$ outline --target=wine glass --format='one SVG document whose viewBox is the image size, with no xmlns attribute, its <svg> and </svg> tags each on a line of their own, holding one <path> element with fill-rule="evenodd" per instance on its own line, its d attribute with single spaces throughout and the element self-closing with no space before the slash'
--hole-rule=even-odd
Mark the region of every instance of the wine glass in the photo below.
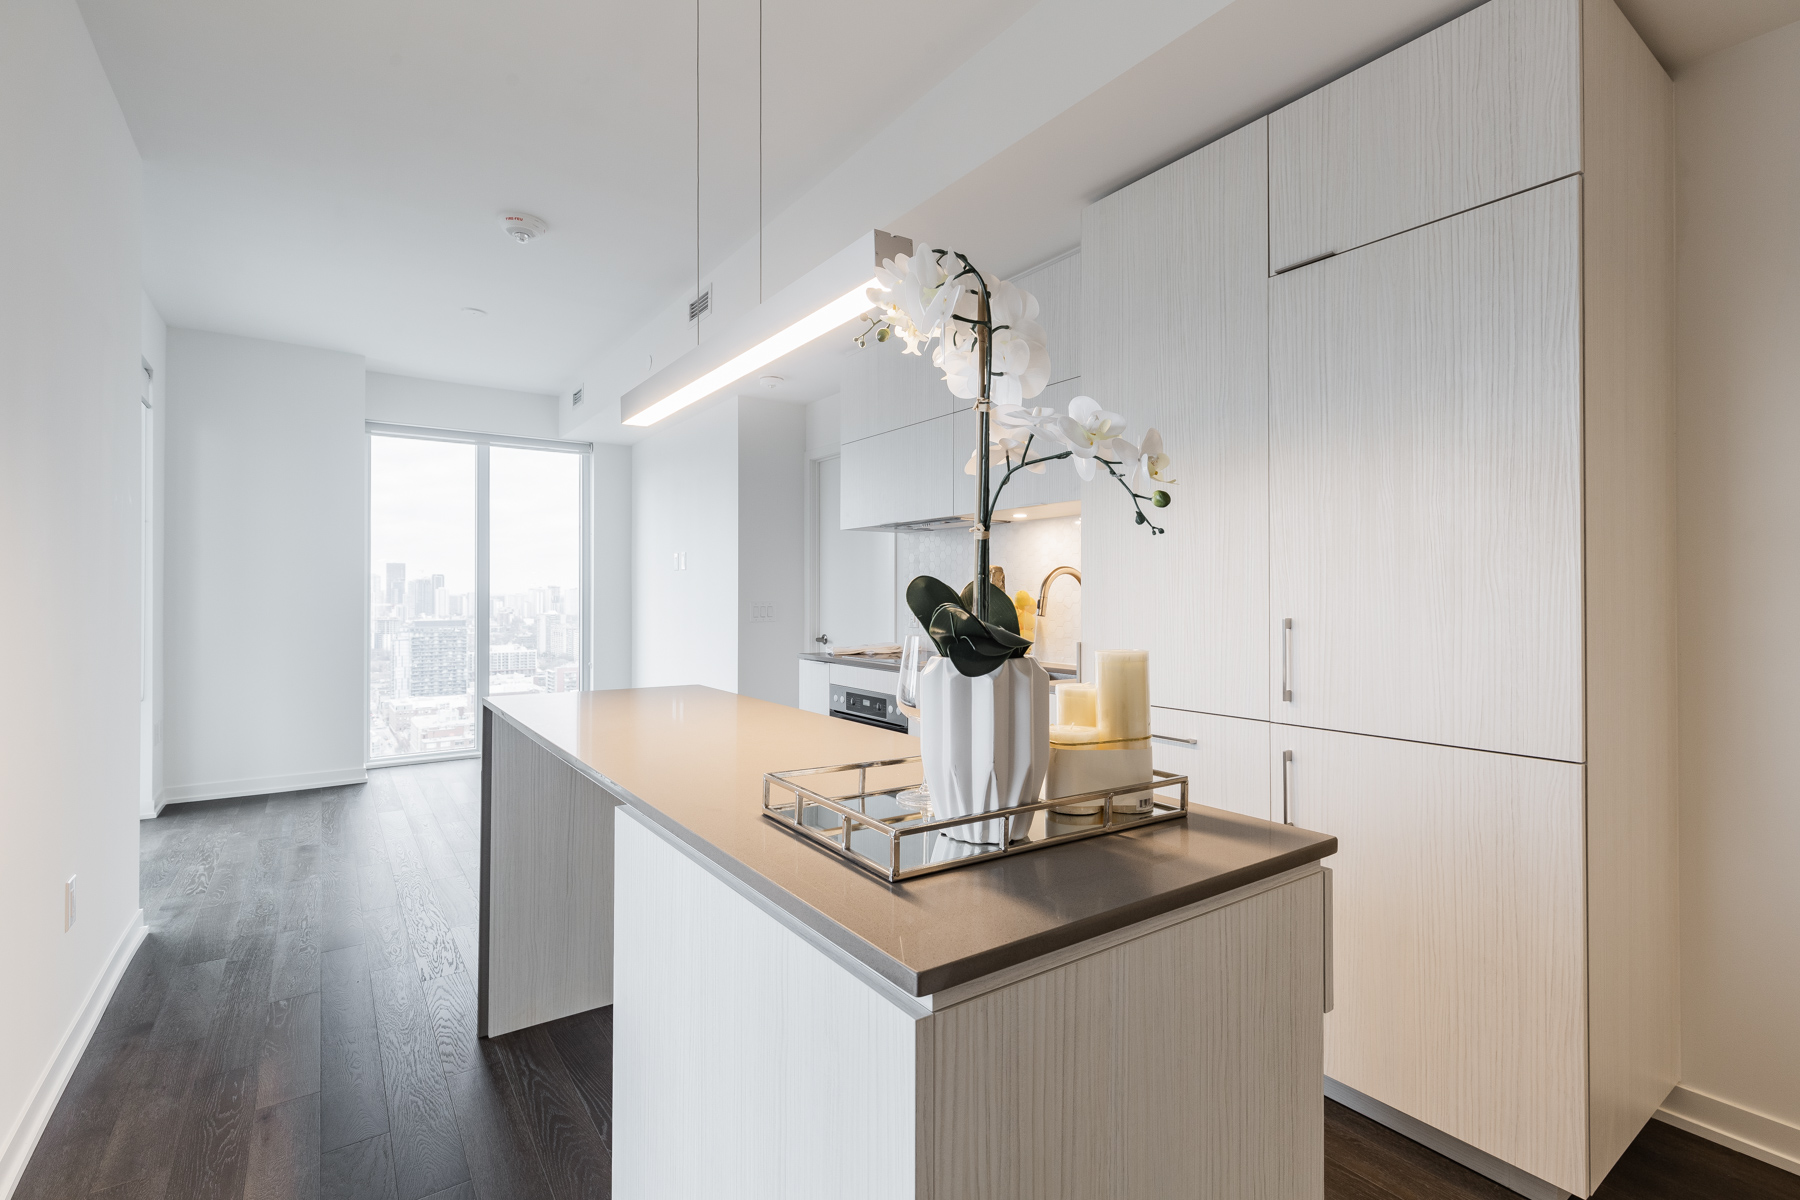
<svg viewBox="0 0 1800 1200">
<path fill-rule="evenodd" d="M 897 688 L 897 703 L 901 712 L 913 722 L 921 720 L 920 706 L 921 674 L 934 653 L 922 635 L 912 634 L 907 636 L 903 644 Z M 920 811 L 929 820 L 930 796 L 928 787 L 922 782 L 918 787 L 906 789 L 896 794 L 895 801 L 903 807 Z"/>
</svg>

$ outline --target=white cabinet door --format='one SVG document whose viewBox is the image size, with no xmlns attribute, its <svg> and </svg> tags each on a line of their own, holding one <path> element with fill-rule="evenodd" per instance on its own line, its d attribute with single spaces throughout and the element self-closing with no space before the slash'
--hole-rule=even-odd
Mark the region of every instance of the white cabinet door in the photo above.
<svg viewBox="0 0 1800 1200">
<path fill-rule="evenodd" d="M 843 444 L 840 451 L 842 484 L 840 510 L 843 529 L 865 529 L 954 516 L 953 473 L 960 477 L 963 459 L 952 462 L 954 416 L 948 415 Z"/>
<path fill-rule="evenodd" d="M 1270 272 L 1367 243 L 1580 171 L 1581 0 L 1492 0 L 1270 116 Z"/>
<path fill-rule="evenodd" d="M 1270 743 L 1277 806 L 1284 789 L 1294 824 L 1338 837 L 1340 851 L 1324 863 L 1334 869 L 1334 1010 L 1326 1019 L 1326 1075 L 1578 1195 L 1586 1189 L 1586 1021 L 1582 766 L 1276 725 Z"/>
<path fill-rule="evenodd" d="M 1082 276 L 1084 337 L 1082 391 L 1128 418 L 1132 438 L 1154 425 L 1175 462 L 1174 505 L 1153 513 L 1168 534 L 1155 537 L 1133 523 L 1133 510 L 1122 488 L 1104 475 L 1082 488 L 1083 638 L 1088 649 L 1131 647 L 1150 650 L 1153 704 L 1234 716 L 1267 718 L 1267 411 L 1266 128 L 1260 120 L 1088 207 L 1083 220 Z"/>
<path fill-rule="evenodd" d="M 918 355 L 906 354 L 903 345 L 895 340 L 880 344 L 872 340 L 864 347 L 852 350 L 845 360 L 840 411 L 840 442 L 858 440 L 951 413 L 967 404 L 952 395 L 943 381 L 943 372 L 931 363 L 931 347 L 922 347 Z"/>
<path fill-rule="evenodd" d="M 1270 725 L 1266 722 L 1153 707 L 1151 724 L 1154 767 L 1190 778 L 1189 803 L 1226 810 L 1270 820 Z"/>
<path fill-rule="evenodd" d="M 799 664 L 798 707 L 805 711 L 821 714 L 829 714 L 830 666 L 825 663 L 801 658 Z"/>
<path fill-rule="evenodd" d="M 1081 253 L 1077 251 L 1016 277 L 1014 281 L 1037 298 L 1040 305 L 1039 321 L 1045 330 L 1051 365 L 1050 383 L 1055 383 L 1081 376 L 1080 342 L 1081 312 Z"/>
<path fill-rule="evenodd" d="M 1042 473 L 1025 470 L 1016 473 L 998 494 L 1000 520 L 1011 510 L 1037 505 L 1079 501 L 1082 497 L 1081 480 L 1067 459 L 1046 464 Z M 966 471 L 976 445 L 978 421 L 972 409 L 964 408 L 953 416 L 953 506 L 955 514 L 966 515 L 974 513 L 978 479 Z M 1082 381 L 1078 377 L 1047 386 L 1030 404 L 1066 412 L 1069 402 L 1081 393 Z M 1032 457 L 1059 452 L 1061 446 L 1035 439 L 1029 448 Z M 999 487 L 1006 468 L 994 465 L 992 487 Z"/>
<path fill-rule="evenodd" d="M 1580 181 L 1571 178 L 1281 276 L 1270 285 L 1270 670 L 1272 711 L 1281 722 L 1574 761 L 1583 760 Z"/>
</svg>

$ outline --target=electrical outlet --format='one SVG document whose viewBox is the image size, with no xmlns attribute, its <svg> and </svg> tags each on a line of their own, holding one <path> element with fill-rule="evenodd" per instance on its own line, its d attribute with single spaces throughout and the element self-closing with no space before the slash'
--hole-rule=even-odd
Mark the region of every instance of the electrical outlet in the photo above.
<svg viewBox="0 0 1800 1200">
<path fill-rule="evenodd" d="M 76 876 L 70 876 L 65 885 L 65 933 L 71 929 L 76 919 Z"/>
<path fill-rule="evenodd" d="M 771 602 L 751 602 L 750 607 L 750 621 L 754 623 L 766 623 L 775 621 L 775 604 Z"/>
</svg>

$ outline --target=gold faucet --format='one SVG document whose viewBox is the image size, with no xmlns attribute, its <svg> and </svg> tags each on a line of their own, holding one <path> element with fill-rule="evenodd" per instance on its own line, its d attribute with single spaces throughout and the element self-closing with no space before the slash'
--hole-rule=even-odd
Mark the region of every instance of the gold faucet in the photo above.
<svg viewBox="0 0 1800 1200">
<path fill-rule="evenodd" d="M 1037 627 L 1040 638 L 1046 628 L 1045 624 L 1050 586 L 1055 579 L 1064 574 L 1071 576 L 1077 584 L 1081 585 L 1081 574 L 1076 568 L 1067 565 L 1054 568 L 1044 579 L 1040 587 L 1036 610 L 1037 614 Z M 1081 668 L 1082 646 L 1078 640 L 1075 647 L 1075 678 L 1080 681 L 1082 672 Z"/>
</svg>

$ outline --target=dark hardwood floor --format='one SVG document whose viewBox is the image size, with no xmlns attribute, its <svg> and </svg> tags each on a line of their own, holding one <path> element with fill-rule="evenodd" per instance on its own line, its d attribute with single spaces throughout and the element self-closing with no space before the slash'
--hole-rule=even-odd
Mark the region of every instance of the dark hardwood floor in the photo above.
<svg viewBox="0 0 1800 1200">
<path fill-rule="evenodd" d="M 611 1010 L 606 1008 L 481 1043 L 474 1036 L 479 807 L 477 764 L 459 762 L 374 770 L 366 786 L 171 807 L 141 828 L 141 899 L 151 931 L 123 979 L 27 1167 L 14 1200 L 104 1197 L 108 1200 L 424 1200 L 582 1200 L 610 1195 Z M 1326 1196 L 1332 1200 L 1505 1200 L 1514 1194 L 1343 1107 L 1326 1102 Z M 1800 1200 L 1800 1177 L 1652 1121 L 1598 1193 L 1598 1200 Z"/>
</svg>

